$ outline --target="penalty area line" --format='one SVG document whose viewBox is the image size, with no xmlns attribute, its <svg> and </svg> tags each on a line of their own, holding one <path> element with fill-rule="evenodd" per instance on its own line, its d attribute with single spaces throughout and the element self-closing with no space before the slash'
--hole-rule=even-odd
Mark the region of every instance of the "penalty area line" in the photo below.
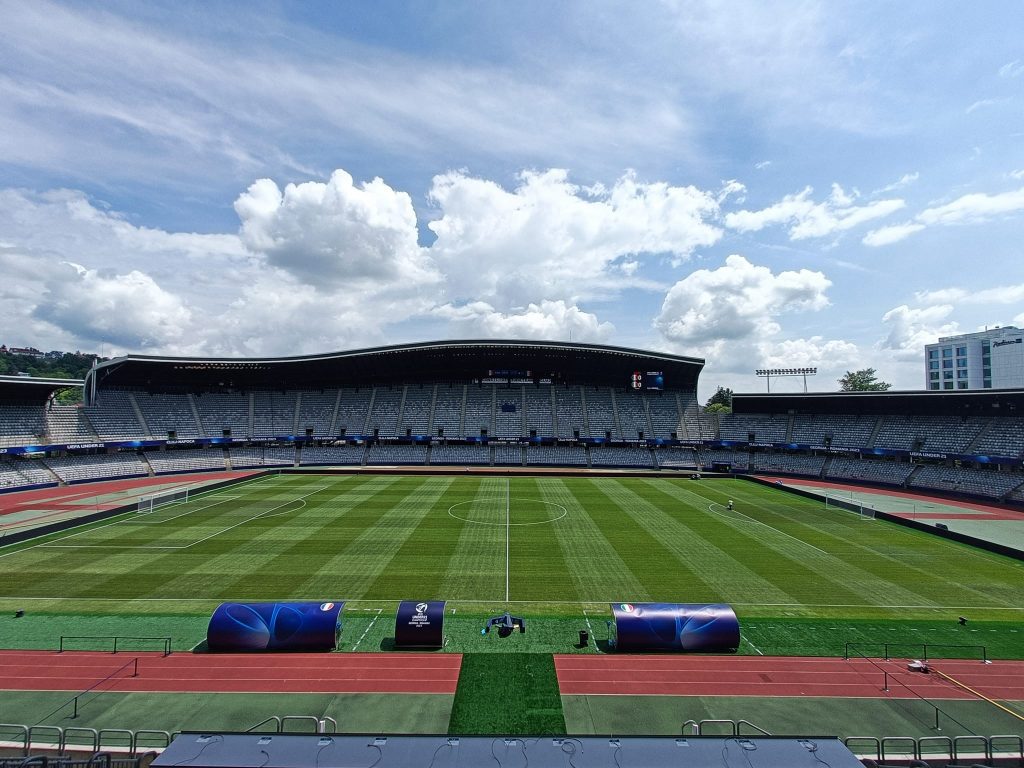
<svg viewBox="0 0 1024 768">
<path fill-rule="evenodd" d="M 746 515 L 734 509 L 732 510 L 726 510 L 732 512 L 751 522 L 764 526 L 803 545 L 814 549 L 822 554 L 829 555 L 831 554 L 805 541 L 760 521 Z M 716 511 L 713 507 L 722 505 L 712 501 L 708 506 L 708 510 L 713 514 L 728 518 L 725 513 Z"/>
</svg>

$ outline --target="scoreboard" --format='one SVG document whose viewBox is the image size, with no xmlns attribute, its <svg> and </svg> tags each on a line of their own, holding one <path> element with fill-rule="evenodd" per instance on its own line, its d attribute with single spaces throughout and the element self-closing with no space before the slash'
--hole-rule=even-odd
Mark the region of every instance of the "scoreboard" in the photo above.
<svg viewBox="0 0 1024 768">
<path fill-rule="evenodd" d="M 662 371 L 634 371 L 631 376 L 630 387 L 635 390 L 664 390 L 664 375 Z"/>
</svg>

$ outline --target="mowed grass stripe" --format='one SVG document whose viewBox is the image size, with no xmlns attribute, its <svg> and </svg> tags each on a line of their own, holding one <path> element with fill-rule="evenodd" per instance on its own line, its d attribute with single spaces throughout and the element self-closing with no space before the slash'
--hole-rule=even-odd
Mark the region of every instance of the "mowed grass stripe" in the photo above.
<svg viewBox="0 0 1024 768">
<path fill-rule="evenodd" d="M 266 513 L 278 505 L 281 511 L 294 508 L 310 508 L 319 494 L 326 498 L 332 498 L 332 483 L 321 477 L 321 484 L 296 490 L 292 499 L 305 495 L 305 507 L 287 499 L 275 499 L 273 506 L 264 501 L 255 502 L 248 515 L 240 516 L 221 528 L 215 528 L 220 534 L 182 550 L 143 550 L 108 578 L 92 585 L 79 594 L 83 596 L 125 595 L 146 588 L 146 596 L 196 594 L 196 590 L 221 596 L 240 597 L 286 594 L 291 575 L 285 571 L 267 571 L 264 566 L 280 548 L 280 541 L 256 520 L 236 525 L 256 515 Z M 234 592 L 233 587 L 241 585 L 245 592 Z M 269 519 L 284 522 L 283 516 Z"/>
<path fill-rule="evenodd" d="M 152 565 L 157 558 L 152 550 L 59 549 L 43 546 L 23 550 L 0 561 L 0 575 L 5 586 L 13 593 L 29 596 L 43 596 L 78 597 L 90 594 L 103 594 L 96 587 L 105 583 L 112 574 L 121 574 L 144 566 L 140 581 L 128 584 L 112 596 L 150 596 L 150 590 L 168 577 L 183 572 L 180 568 L 171 570 L 169 574 Z M 88 535 L 103 536 L 117 541 L 119 529 L 133 527 L 132 517 L 88 531 Z M 225 489 L 240 497 L 229 503 L 235 508 L 259 496 L 266 489 L 258 489 L 241 497 L 237 486 Z M 75 542 L 86 537 L 71 534 L 65 540 Z M 173 550 L 156 550 L 155 552 L 181 552 Z M 235 516 L 224 519 L 238 520 L 236 511 Z M 208 496 L 197 506 L 204 506 Z"/>
<path fill-rule="evenodd" d="M 567 599 L 579 598 L 579 586 L 564 556 L 558 530 L 572 524 L 566 509 L 564 518 L 561 506 L 546 504 L 541 487 L 546 481 L 529 478 L 516 478 L 511 481 L 511 522 L 524 524 L 510 526 L 510 599 L 520 599 L 520 595 L 527 595 L 542 583 L 549 594 L 562 595 Z"/>
<path fill-rule="evenodd" d="M 404 546 L 436 508 L 452 483 L 450 478 L 415 478 L 399 486 L 405 497 L 388 505 L 362 533 L 343 548 L 337 549 L 332 557 L 314 564 L 315 570 L 305 583 L 305 591 L 314 590 L 333 583 L 338 595 L 343 599 L 372 598 L 390 598 L 413 593 L 405 592 L 416 585 L 410 583 L 430 560 L 426 553 L 403 557 L 402 552 Z M 437 569 L 436 561 L 430 567 Z M 416 544 L 423 544 L 422 537 Z"/>
<path fill-rule="evenodd" d="M 625 484 L 618 480 L 602 480 L 594 483 L 615 507 L 656 545 L 645 543 L 644 548 L 652 591 L 658 598 L 687 601 L 737 601 L 756 595 L 767 602 L 793 602 L 793 596 L 780 588 L 772 579 L 747 566 L 747 562 L 757 562 L 757 555 L 737 547 L 737 537 L 724 526 L 711 526 L 701 530 L 690 521 L 703 519 L 689 514 L 684 516 L 672 515 L 656 503 L 678 510 L 678 501 L 664 497 L 646 498 L 639 493 L 643 488 L 635 483 Z M 688 573 L 688 579 L 672 578 L 680 573 Z"/>
<path fill-rule="evenodd" d="M 446 564 L 438 562 L 437 567 L 445 570 L 439 593 L 450 599 L 464 599 L 505 601 L 505 502 L 506 478 L 469 478 L 452 486 L 451 505 L 467 500 L 474 504 L 465 506 L 480 513 L 474 517 L 478 522 L 459 521 L 457 541 Z M 443 514 L 449 516 L 448 507 Z"/>
<path fill-rule="evenodd" d="M 563 562 L 572 578 L 574 593 L 566 593 L 549 589 L 544 579 L 525 585 L 525 592 L 517 592 L 512 597 L 519 600 L 559 600 L 598 601 L 622 599 L 642 600 L 651 598 L 645 586 L 606 534 L 606 530 L 614 537 L 614 515 L 598 508 L 602 496 L 588 480 L 583 482 L 544 477 L 536 482 L 544 500 L 559 504 L 568 510 L 566 517 L 553 527 Z M 546 526 L 531 526 L 516 532 L 535 536 L 548 534 Z"/>
<path fill-rule="evenodd" d="M 892 604 L 890 600 L 904 600 L 903 604 L 929 604 L 928 599 L 893 582 L 879 577 L 849 562 L 800 543 L 781 532 L 736 515 L 731 517 L 723 504 L 719 505 L 720 513 L 708 511 L 711 500 L 670 483 L 663 481 L 656 490 L 669 497 L 687 503 L 696 502 L 693 514 L 696 520 L 702 515 L 707 524 L 718 531 L 717 538 L 725 531 L 731 531 L 730 551 L 742 552 L 743 562 L 791 596 L 791 600 L 776 600 L 755 592 L 728 598 L 733 601 L 750 602 L 749 594 L 755 594 L 765 602 L 834 602 L 875 604 Z M 753 501 L 742 504 L 744 514 L 756 520 Z"/>
<path fill-rule="evenodd" d="M 739 494 L 750 494 L 750 498 L 773 517 L 802 524 L 797 518 L 801 516 L 813 521 L 826 536 L 833 536 L 844 557 L 876 573 L 904 581 L 909 570 L 917 575 L 918 590 L 944 604 L 953 601 L 968 604 L 986 603 L 1022 606 L 1021 579 L 1021 563 L 997 554 L 943 539 L 882 520 L 867 521 L 848 511 L 833 507 L 825 509 L 823 504 L 787 494 L 781 502 L 771 503 L 764 500 L 764 489 L 749 483 L 740 483 Z M 983 590 L 974 587 L 979 571 L 988 574 L 990 582 Z M 937 571 L 935 567 L 938 558 L 943 566 Z"/>
</svg>

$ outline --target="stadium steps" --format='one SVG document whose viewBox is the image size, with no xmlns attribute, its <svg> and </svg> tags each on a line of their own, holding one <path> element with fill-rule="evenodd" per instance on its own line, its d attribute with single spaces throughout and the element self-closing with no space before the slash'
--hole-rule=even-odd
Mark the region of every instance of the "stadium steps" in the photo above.
<svg viewBox="0 0 1024 768">
<path fill-rule="evenodd" d="M 962 453 L 968 454 L 972 453 L 978 444 L 982 442 L 987 435 L 991 430 L 994 424 L 994 420 L 992 418 L 988 418 L 980 431 L 968 445 L 963 449 Z"/>
<path fill-rule="evenodd" d="M 429 413 L 428 417 L 427 434 L 432 436 L 434 433 L 434 428 L 435 410 L 437 399 L 437 395 L 438 385 L 435 383 L 432 393 Z M 426 463 L 429 464 L 430 449 L 428 444 L 427 459 L 428 459 Z"/>
<path fill-rule="evenodd" d="M 468 385 L 463 385 L 462 405 L 461 408 L 459 432 L 460 436 L 465 436 L 465 417 L 468 394 Z"/>
<path fill-rule="evenodd" d="M 338 435 L 337 424 L 342 393 L 342 389 L 338 389 L 336 398 L 332 414 L 329 430 L 329 434 L 332 438 Z"/>
<path fill-rule="evenodd" d="M 616 394 L 614 388 L 610 389 L 613 418 L 613 427 L 619 439 L 623 436 L 617 402 Z"/>
<path fill-rule="evenodd" d="M 795 413 L 790 412 L 788 419 L 787 424 L 785 435 L 784 442 L 789 443 L 793 443 L 792 437 L 794 428 L 795 420 Z"/>
<path fill-rule="evenodd" d="M 920 473 L 925 469 L 925 465 L 917 465 L 912 471 L 905 479 L 902 484 L 902 487 L 907 488 L 911 486 L 912 482 L 916 477 Z"/>
<path fill-rule="evenodd" d="M 248 421 L 247 437 L 252 437 L 255 433 L 255 392 L 249 392 Z"/>
<path fill-rule="evenodd" d="M 834 456 L 828 455 L 826 459 L 819 474 L 819 478 L 824 478 L 828 477 L 831 471 L 831 467 L 833 460 Z"/>
<path fill-rule="evenodd" d="M 136 418 L 141 427 L 143 434 L 149 437 L 154 437 L 150 431 L 141 409 L 133 393 L 129 392 L 127 394 L 127 399 Z"/>
<path fill-rule="evenodd" d="M 866 448 L 874 448 L 876 440 L 884 425 L 885 416 L 879 416 L 866 443 Z"/>
<path fill-rule="evenodd" d="M 360 433 L 364 435 L 366 434 L 369 428 L 370 419 L 373 412 L 377 391 L 377 387 L 371 389 L 369 401 L 367 405 L 364 421 L 360 428 Z M 362 464 L 365 465 L 366 455 L 364 450 L 363 460 Z"/>
<path fill-rule="evenodd" d="M 297 435 L 299 427 L 299 420 L 302 396 L 302 392 L 301 390 L 296 393 L 296 398 L 294 408 L 294 414 L 291 432 L 292 435 Z"/>
<path fill-rule="evenodd" d="M 152 477 L 156 475 L 156 473 L 148 458 L 143 451 L 139 451 L 137 455 L 146 469 L 148 476 Z"/>
<path fill-rule="evenodd" d="M 1000 501 L 1007 501 L 1012 499 L 1015 495 L 1019 495 L 1021 491 L 1024 491 L 1024 481 L 1012 488 L 1006 493 L 1000 497 Z"/>
<path fill-rule="evenodd" d="M 201 436 L 209 437 L 201 418 L 193 393 L 188 393 L 186 397 L 191 411 L 195 420 L 197 429 L 197 434 Z"/>
<path fill-rule="evenodd" d="M 408 394 L 408 384 L 402 387 L 402 394 L 399 403 L 397 414 L 397 419 L 395 425 L 395 434 L 398 434 L 404 423 L 404 414 L 405 406 Z"/>
</svg>

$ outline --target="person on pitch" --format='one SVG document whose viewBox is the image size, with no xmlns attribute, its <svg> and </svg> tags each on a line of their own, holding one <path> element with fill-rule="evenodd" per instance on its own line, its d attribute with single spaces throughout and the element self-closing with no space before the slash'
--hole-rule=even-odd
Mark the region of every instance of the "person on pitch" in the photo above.
<svg viewBox="0 0 1024 768">
<path fill-rule="evenodd" d="M 730 512 L 731 511 L 733 510 L 734 506 L 733 500 L 730 499 L 727 504 L 727 508 Z"/>
</svg>

